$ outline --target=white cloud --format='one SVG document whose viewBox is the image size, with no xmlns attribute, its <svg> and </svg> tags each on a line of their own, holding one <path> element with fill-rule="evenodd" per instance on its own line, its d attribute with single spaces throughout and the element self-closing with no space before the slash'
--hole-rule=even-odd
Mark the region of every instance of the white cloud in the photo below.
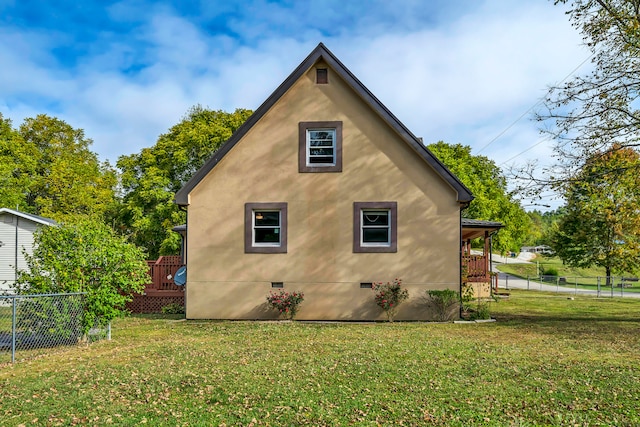
<svg viewBox="0 0 640 427">
<path fill-rule="evenodd" d="M 482 3 L 472 2 L 464 15 L 447 12 L 448 22 L 426 23 L 426 15 L 416 14 L 421 2 L 408 2 L 389 20 L 382 20 L 383 11 L 323 34 L 321 16 L 317 28 L 308 27 L 314 16 L 289 9 L 259 1 L 253 3 L 255 7 L 225 24 L 244 36 L 217 33 L 167 7 L 124 2 L 109 9 L 112 17 L 136 23 L 125 40 L 106 33 L 93 56 L 79 58 L 73 69 L 62 68 L 49 53 L 59 39 L 50 40 L 42 34 L 3 29 L 1 37 L 12 42 L 0 44 L 0 89 L 5 95 L 0 111 L 18 124 L 25 116 L 46 113 L 61 117 L 74 126 L 83 128 L 101 157 L 115 161 L 119 155 L 136 152 L 155 143 L 158 136 L 180 120 L 190 106 L 200 104 L 216 109 L 257 108 L 319 41 L 323 41 L 401 121 L 417 135 L 433 142 L 438 140 L 469 145 L 479 150 L 542 97 L 546 86 L 564 77 L 588 55 L 579 47 L 580 37 L 570 26 L 560 8 L 546 2 L 503 2 L 495 0 Z M 526 117 L 482 153 L 500 163 L 539 140 L 535 124 Z M 544 144 L 527 154 L 549 156 Z M 328 13 L 326 22 L 334 22 L 341 17 Z M 357 16 L 357 10 L 351 10 L 347 16 Z M 290 21 L 299 14 L 300 22 Z M 208 10 L 210 17 L 217 11 Z"/>
</svg>

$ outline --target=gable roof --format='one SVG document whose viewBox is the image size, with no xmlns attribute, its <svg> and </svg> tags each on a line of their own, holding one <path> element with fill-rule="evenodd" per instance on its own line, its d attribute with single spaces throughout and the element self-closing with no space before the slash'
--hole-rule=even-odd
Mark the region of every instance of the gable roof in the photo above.
<svg viewBox="0 0 640 427">
<path fill-rule="evenodd" d="M 211 157 L 175 195 L 175 202 L 179 205 L 188 205 L 188 195 L 195 186 L 203 179 L 261 118 L 291 87 L 302 76 L 316 63 L 321 59 L 325 61 L 390 127 L 394 129 L 403 140 L 457 192 L 457 201 L 466 204 L 472 201 L 474 197 L 468 188 L 439 160 L 423 145 L 422 141 L 412 133 L 340 62 L 336 56 L 325 47 L 323 43 L 319 44 L 287 78 Z"/>
<path fill-rule="evenodd" d="M 38 223 L 44 225 L 58 225 L 57 222 L 51 219 L 40 216 L 19 211 L 7 208 L 0 208 L 0 214 L 5 213 L 18 217 L 29 220 L 33 222 Z"/>
</svg>

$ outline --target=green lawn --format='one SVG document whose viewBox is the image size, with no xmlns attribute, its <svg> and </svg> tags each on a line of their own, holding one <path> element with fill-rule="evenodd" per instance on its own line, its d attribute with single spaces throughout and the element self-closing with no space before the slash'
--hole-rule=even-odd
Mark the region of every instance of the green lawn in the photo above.
<svg viewBox="0 0 640 427">
<path fill-rule="evenodd" d="M 400 323 L 324 323 L 177 321 L 162 317 L 134 317 L 115 321 L 112 341 L 101 341 L 90 346 L 55 349 L 47 355 L 0 366 L 0 425 L 153 425 L 188 426 L 391 425 L 494 425 L 498 426 L 563 425 L 638 425 L 640 401 L 640 300 L 577 298 L 535 292 L 513 291 L 509 299 L 491 304 L 496 323 L 472 324 Z"/>
</svg>

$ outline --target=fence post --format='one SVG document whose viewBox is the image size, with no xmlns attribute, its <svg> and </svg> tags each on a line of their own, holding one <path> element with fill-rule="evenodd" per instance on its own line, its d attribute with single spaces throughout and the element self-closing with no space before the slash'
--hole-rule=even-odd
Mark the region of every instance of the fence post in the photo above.
<svg viewBox="0 0 640 427">
<path fill-rule="evenodd" d="M 574 279 L 575 286 L 574 284 L 574 295 L 577 295 L 577 288 L 578 280 L 577 275 Z"/>
<path fill-rule="evenodd" d="M 529 290 L 530 286 L 530 279 L 528 274 L 527 276 L 527 290 Z"/>
<path fill-rule="evenodd" d="M 505 286 L 507 290 L 509 290 L 509 286 L 508 282 L 509 280 L 509 276 L 507 273 L 505 276 L 505 284 L 506 282 Z"/>
<path fill-rule="evenodd" d="M 560 277 L 558 276 L 556 276 L 556 293 L 559 293 L 559 285 Z"/>
<path fill-rule="evenodd" d="M 601 287 L 600 278 L 598 275 L 597 280 L 597 297 L 600 297 L 601 295 Z"/>
<path fill-rule="evenodd" d="M 619 284 L 621 289 L 620 296 L 623 297 L 624 297 L 624 282 L 622 276 L 620 276 L 619 279 Z"/>
<path fill-rule="evenodd" d="M 17 324 L 16 317 L 17 319 L 16 312 L 16 299 L 15 296 L 12 300 L 12 332 L 11 355 L 11 363 L 15 363 L 16 336 L 16 328 Z"/>
<path fill-rule="evenodd" d="M 615 297 L 614 296 L 614 288 L 613 279 L 612 277 L 608 277 L 610 278 L 610 283 L 611 291 L 610 289 L 611 298 Z"/>
<path fill-rule="evenodd" d="M 110 320 L 107 326 L 107 340 L 111 340 L 111 322 Z"/>
</svg>

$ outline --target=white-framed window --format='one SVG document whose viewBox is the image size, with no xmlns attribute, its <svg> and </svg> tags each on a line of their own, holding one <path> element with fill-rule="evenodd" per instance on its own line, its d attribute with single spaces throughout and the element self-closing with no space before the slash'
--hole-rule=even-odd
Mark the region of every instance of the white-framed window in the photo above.
<svg viewBox="0 0 640 427">
<path fill-rule="evenodd" d="M 342 172 L 342 122 L 338 121 L 320 121 L 318 122 L 299 122 L 299 172 L 306 173 Z"/>
<path fill-rule="evenodd" d="M 245 203 L 245 253 L 287 253 L 287 203 Z"/>
<path fill-rule="evenodd" d="M 306 134 L 306 165 L 309 167 L 335 166 L 336 162 L 336 128 L 329 128 L 327 129 L 307 129 Z"/>
<path fill-rule="evenodd" d="M 353 251 L 357 253 L 368 252 L 397 252 L 397 202 L 354 202 L 353 223 Z"/>
<path fill-rule="evenodd" d="M 360 211 L 361 217 L 361 246 L 374 246 L 389 247 L 391 244 L 391 230 L 390 221 L 391 213 L 389 209 L 379 210 L 363 209 Z"/>
<path fill-rule="evenodd" d="M 252 242 L 253 246 L 281 246 L 281 210 L 252 210 L 253 221 L 252 232 Z"/>
</svg>

